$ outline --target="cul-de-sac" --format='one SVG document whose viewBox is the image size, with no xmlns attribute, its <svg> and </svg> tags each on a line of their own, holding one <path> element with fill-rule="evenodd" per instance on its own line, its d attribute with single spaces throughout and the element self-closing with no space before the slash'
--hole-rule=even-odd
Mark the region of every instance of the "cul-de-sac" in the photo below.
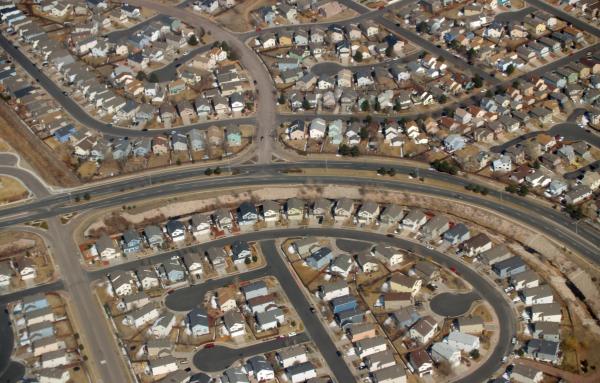
<svg viewBox="0 0 600 383">
<path fill-rule="evenodd" d="M 600 377 L 600 0 L 0 0 L 0 382 L 82 383 L 598 383 Z"/>
</svg>

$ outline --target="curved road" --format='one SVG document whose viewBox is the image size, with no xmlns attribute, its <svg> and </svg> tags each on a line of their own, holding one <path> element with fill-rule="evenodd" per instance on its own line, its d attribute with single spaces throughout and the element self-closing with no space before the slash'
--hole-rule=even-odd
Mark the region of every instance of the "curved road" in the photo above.
<svg viewBox="0 0 600 383">
<path fill-rule="evenodd" d="M 46 184 L 35 174 L 25 169 L 16 166 L 19 161 L 18 155 L 11 153 L 4 153 L 0 152 L 0 174 L 5 174 L 19 179 L 36 197 L 41 198 L 48 197 L 50 193 Z"/>
<path fill-rule="evenodd" d="M 394 179 L 381 177 L 371 179 L 337 175 L 334 169 L 366 170 L 375 171 L 382 164 L 347 161 L 334 161 L 328 162 L 329 175 L 317 176 L 310 176 L 282 173 L 287 170 L 306 168 L 324 168 L 322 161 L 307 161 L 294 164 L 276 163 L 259 167 L 252 165 L 242 165 L 237 168 L 242 175 L 219 178 L 218 182 L 212 177 L 203 176 L 203 169 L 194 169 L 184 170 L 177 173 L 166 173 L 147 178 L 136 178 L 103 185 L 86 187 L 79 190 L 80 196 L 87 192 L 92 196 L 91 201 L 72 205 L 68 203 L 76 193 L 67 193 L 57 194 L 22 205 L 0 209 L 0 228 L 36 219 L 42 219 L 70 212 L 96 208 L 104 208 L 121 205 L 144 198 L 164 197 L 170 194 L 209 189 L 213 187 L 242 189 L 250 186 L 263 185 L 304 184 L 337 184 L 359 186 L 374 186 L 427 194 L 460 201 L 497 212 L 535 228 L 585 256 L 596 264 L 600 264 L 600 249 L 598 245 L 598 233 L 595 228 L 585 223 L 579 223 L 575 234 L 575 222 L 563 213 L 537 203 L 531 198 L 524 198 L 499 191 L 492 190 L 487 198 L 463 190 L 454 191 L 419 183 L 408 182 L 398 176 Z M 474 181 L 434 171 L 420 169 L 420 176 L 455 185 L 461 188 Z M 399 165 L 394 167 L 399 174 L 408 174 L 414 171 L 414 167 Z M 199 176 L 199 178 L 161 185 L 163 182 Z M 114 198 L 95 200 L 97 196 L 118 193 Z M 140 187 L 145 187 L 143 194 L 136 190 L 128 191 Z"/>
<path fill-rule="evenodd" d="M 319 348 L 340 383 L 353 381 L 352 376 L 346 364 L 340 363 L 335 348 L 321 322 L 310 310 L 310 305 L 303 293 L 294 284 L 288 283 L 293 277 L 276 247 L 273 239 L 306 236 L 316 236 L 357 240 L 365 242 L 377 243 L 381 242 L 410 251 L 415 254 L 432 260 L 447 268 L 455 268 L 465 280 L 471 284 L 478 295 L 490 303 L 500 321 L 499 343 L 494 348 L 489 359 L 461 382 L 481 382 L 490 377 L 501 365 L 501 358 L 511 351 L 510 341 L 516 332 L 516 319 L 511 307 L 504 296 L 493 283 L 483 277 L 453 256 L 443 254 L 402 238 L 392 238 L 383 234 L 361 231 L 357 229 L 345 229 L 329 228 L 294 228 L 267 230 L 241 234 L 227 238 L 222 238 L 181 250 L 177 250 L 161 254 L 151 260 L 166 259 L 183 251 L 203 251 L 212 246 L 223 246 L 237 240 L 261 242 L 261 248 L 268 265 L 261 269 L 238 275 L 237 280 L 250 280 L 269 275 L 276 277 L 305 325 L 306 331 L 313 340 L 318 339 Z M 197 305 L 208 291 L 233 282 L 234 275 L 210 281 L 178 290 L 167 296 L 165 303 L 168 308 L 175 311 L 188 311 Z M 137 260 L 137 261 L 90 273 L 90 278 L 101 277 L 114 270 L 129 269 L 147 260 Z"/>
<path fill-rule="evenodd" d="M 194 355 L 193 360 L 195 367 L 205 372 L 216 372 L 226 369 L 234 362 L 241 359 L 245 359 L 252 356 L 266 353 L 303 343 L 308 342 L 310 339 L 306 333 L 301 333 L 291 338 L 287 337 L 283 338 L 278 338 L 244 347 L 240 348 L 232 348 L 220 345 L 215 345 L 215 347 L 208 349 L 205 348 L 200 350 Z"/>
</svg>

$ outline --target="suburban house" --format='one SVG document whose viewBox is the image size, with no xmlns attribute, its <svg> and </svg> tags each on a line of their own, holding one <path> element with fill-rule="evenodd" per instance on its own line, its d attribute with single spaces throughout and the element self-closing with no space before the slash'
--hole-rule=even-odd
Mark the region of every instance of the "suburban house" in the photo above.
<svg viewBox="0 0 600 383">
<path fill-rule="evenodd" d="M 492 270 L 501 278 L 511 277 L 522 272 L 527 270 L 527 266 L 524 262 L 521 257 L 515 256 L 499 262 L 497 262 L 492 265 Z"/>
<path fill-rule="evenodd" d="M 305 346 L 299 345 L 277 351 L 276 356 L 277 360 L 282 368 L 287 368 L 293 365 L 307 362 L 308 360 L 307 352 Z"/>
<path fill-rule="evenodd" d="M 511 378 L 514 382 L 519 383 L 539 383 L 543 380 L 544 376 L 543 372 L 533 367 L 520 364 L 515 364 L 511 374 Z"/>
<path fill-rule="evenodd" d="M 421 318 L 410 328 L 409 333 L 410 337 L 420 343 L 423 344 L 427 343 L 435 334 L 438 328 L 438 323 L 430 316 L 428 315 Z"/>
<path fill-rule="evenodd" d="M 154 268 L 150 266 L 142 266 L 137 269 L 136 273 L 138 278 L 138 279 L 142 286 L 143 290 L 146 290 L 158 287 L 160 286 L 160 282 L 157 274 Z"/>
<path fill-rule="evenodd" d="M 258 221 L 258 213 L 255 205 L 248 201 L 244 201 L 238 208 L 238 222 L 240 226 L 245 225 L 252 225 Z"/>
<path fill-rule="evenodd" d="M 483 319 L 479 316 L 474 316 L 472 317 L 463 317 L 459 318 L 457 322 L 459 331 L 466 334 L 481 334 L 484 329 L 484 324 Z"/>
<path fill-rule="evenodd" d="M 169 220 L 166 225 L 166 231 L 171 240 L 175 242 L 183 241 L 185 238 L 186 229 L 184 224 L 177 220 Z"/>
<path fill-rule="evenodd" d="M 381 244 L 374 246 L 371 250 L 371 255 L 380 259 L 391 267 L 402 263 L 404 259 L 403 253 L 399 250 L 390 246 Z"/>
<path fill-rule="evenodd" d="M 319 288 L 319 295 L 322 300 L 326 302 L 330 301 L 334 298 L 344 296 L 349 294 L 350 292 L 348 285 L 345 281 L 340 281 L 321 285 Z"/>
<path fill-rule="evenodd" d="M 230 310 L 225 312 L 223 319 L 224 327 L 224 333 L 229 336 L 234 337 L 243 336 L 245 333 L 245 326 L 246 322 L 243 316 L 239 311 L 235 310 Z"/>
<path fill-rule="evenodd" d="M 333 254 L 328 247 L 321 247 L 313 252 L 306 260 L 307 264 L 311 267 L 315 269 L 321 269 L 324 267 L 329 265 L 333 259 Z"/>
<path fill-rule="evenodd" d="M 461 243 L 459 247 L 462 252 L 467 256 L 472 257 L 480 254 L 491 249 L 493 244 L 490 238 L 484 233 L 480 233 L 475 236 Z"/>
<path fill-rule="evenodd" d="M 449 363 L 453 367 L 460 365 L 461 355 L 461 351 L 451 346 L 447 343 L 437 342 L 433 344 L 431 351 L 431 355 L 433 360 L 438 363 L 445 362 Z"/>
<path fill-rule="evenodd" d="M 480 345 L 479 337 L 469 334 L 456 331 L 451 331 L 447 338 L 448 344 L 453 347 L 465 352 L 469 352 L 475 349 L 479 349 Z"/>
<path fill-rule="evenodd" d="M 417 209 L 413 209 L 401 220 L 402 228 L 408 230 L 412 232 L 416 232 L 422 226 L 427 222 L 427 217 L 421 210 Z"/>
<path fill-rule="evenodd" d="M 375 336 L 377 337 L 363 339 L 358 341 L 354 342 L 354 346 L 356 351 L 356 355 L 360 357 L 361 359 L 374 354 L 387 350 L 388 347 L 386 338 L 382 336 Z"/>
<path fill-rule="evenodd" d="M 120 271 L 116 271 L 110 274 L 110 280 L 113 290 L 117 296 L 121 297 L 127 295 L 132 294 L 136 285 L 134 277 L 131 272 Z"/>
<path fill-rule="evenodd" d="M 189 330 L 193 336 L 199 336 L 206 335 L 210 333 L 209 323 L 209 319 L 207 314 L 204 308 L 200 307 L 196 307 L 187 314 L 187 322 Z"/>
<path fill-rule="evenodd" d="M 183 262 L 189 274 L 196 278 L 200 278 L 203 272 L 203 267 L 202 258 L 199 253 L 185 253 L 182 257 Z"/>
<path fill-rule="evenodd" d="M 462 223 L 458 223 L 452 227 L 443 234 L 443 239 L 452 245 L 457 245 L 462 243 L 470 238 L 470 232 L 467 226 Z"/>
<path fill-rule="evenodd" d="M 176 283 L 184 280 L 186 275 L 185 269 L 177 256 L 175 256 L 167 260 L 162 264 L 167 278 L 170 283 Z"/>
<path fill-rule="evenodd" d="M 393 274 L 389 280 L 389 290 L 392 292 L 406 292 L 410 293 L 413 297 L 417 294 L 421 287 L 422 283 L 421 279 L 411 277 L 398 272 Z"/>
<path fill-rule="evenodd" d="M 411 371 L 416 375 L 422 377 L 433 374 L 433 361 L 427 352 L 423 349 L 418 349 L 418 350 L 410 352 L 408 358 L 408 366 Z"/>
<path fill-rule="evenodd" d="M 531 288 L 539 286 L 540 282 L 540 277 L 535 271 L 531 270 L 527 270 L 517 274 L 510 277 L 509 281 L 516 291 L 519 291 L 527 288 Z"/>
<path fill-rule="evenodd" d="M 105 234 L 103 234 L 96 242 L 93 248 L 93 253 L 97 254 L 101 259 L 110 260 L 120 256 L 120 251 L 118 251 L 117 247 L 114 240 Z"/>
</svg>

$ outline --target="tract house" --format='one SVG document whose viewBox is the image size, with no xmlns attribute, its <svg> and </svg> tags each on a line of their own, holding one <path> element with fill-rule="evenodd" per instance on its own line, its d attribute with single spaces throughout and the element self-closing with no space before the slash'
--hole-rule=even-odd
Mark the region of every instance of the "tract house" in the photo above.
<svg viewBox="0 0 600 383">
<path fill-rule="evenodd" d="M 166 231 L 172 241 L 177 242 L 183 241 L 185 238 L 185 225 L 181 222 L 177 220 L 169 220 L 166 225 Z"/>
<path fill-rule="evenodd" d="M 421 230 L 421 234 L 427 239 L 432 240 L 437 238 L 447 231 L 450 226 L 450 222 L 446 217 L 441 215 L 435 216 L 422 226 Z"/>
<path fill-rule="evenodd" d="M 113 259 L 119 256 L 120 254 L 115 244 L 115 241 L 106 235 L 102 235 L 96 242 L 93 248 L 92 253 L 94 253 L 102 259 L 107 260 Z"/>
<path fill-rule="evenodd" d="M 123 239 L 122 246 L 124 254 L 129 254 L 137 252 L 141 250 L 142 239 L 140 235 L 133 229 L 129 229 L 123 233 Z"/>
<path fill-rule="evenodd" d="M 150 266 L 142 266 L 137 269 L 136 273 L 139 280 L 141 284 L 143 289 L 146 290 L 159 287 L 160 285 L 159 279 L 154 268 Z"/>
<path fill-rule="evenodd" d="M 210 330 L 209 325 L 209 320 L 206 312 L 204 308 L 200 307 L 196 307 L 187 314 L 187 320 L 188 328 L 192 335 L 193 336 L 200 336 L 204 335 L 209 334 Z"/>
<path fill-rule="evenodd" d="M 175 256 L 163 263 L 163 267 L 168 280 L 171 283 L 176 283 L 182 281 L 185 277 L 185 269 L 181 263 L 178 257 Z"/>
<path fill-rule="evenodd" d="M 238 223 L 241 225 L 251 225 L 255 224 L 258 220 L 258 213 L 255 205 L 250 202 L 246 201 L 239 206 L 238 211 Z"/>
<path fill-rule="evenodd" d="M 427 217 L 421 210 L 417 209 L 413 209 L 403 218 L 402 223 L 402 228 L 410 231 L 415 232 L 422 226 L 427 222 Z"/>
<path fill-rule="evenodd" d="M 455 225 L 443 234 L 443 239 L 452 245 L 456 245 L 462 243 L 470 238 L 470 232 L 467 226 L 463 222 Z"/>
</svg>

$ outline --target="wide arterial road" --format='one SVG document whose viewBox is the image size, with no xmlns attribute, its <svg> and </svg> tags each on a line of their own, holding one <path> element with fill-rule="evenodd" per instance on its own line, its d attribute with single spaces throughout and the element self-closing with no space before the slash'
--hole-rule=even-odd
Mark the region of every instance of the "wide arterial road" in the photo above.
<svg viewBox="0 0 600 383">
<path fill-rule="evenodd" d="M 44 219 L 58 215 L 82 210 L 114 207 L 148 198 L 156 198 L 181 193 L 218 188 L 240 189 L 255 186 L 294 184 L 335 184 L 386 188 L 426 194 L 459 201 L 497 212 L 536 229 L 586 257 L 596 264 L 600 264 L 600 249 L 598 245 L 598 232 L 594 227 L 582 222 L 577 225 L 565 214 L 536 202 L 531 198 L 524 198 L 504 192 L 492 190 L 486 198 L 463 190 L 464 186 L 474 181 L 430 170 L 419 169 L 419 174 L 427 179 L 454 185 L 460 188 L 454 191 L 424 183 L 417 183 L 409 181 L 400 175 L 393 179 L 380 177 L 372 178 L 340 176 L 336 169 L 367 170 L 375 172 L 382 164 L 364 162 L 340 161 L 327 162 L 328 173 L 321 176 L 309 176 L 286 172 L 294 169 L 309 168 L 325 168 L 323 161 L 308 161 L 294 164 L 244 165 L 237 167 L 241 175 L 219 178 L 202 176 L 203 169 L 192 169 L 166 173 L 154 176 L 138 178 L 81 189 L 78 193 L 82 195 L 87 192 L 91 197 L 91 201 L 74 204 L 70 203 L 73 199 L 73 193 L 58 194 L 29 203 L 0 210 L 0 228 L 37 219 Z M 402 165 L 393 165 L 399 174 L 408 174 L 414 171 L 414 167 Z M 111 195 L 111 198 L 101 199 L 102 195 Z"/>
</svg>

